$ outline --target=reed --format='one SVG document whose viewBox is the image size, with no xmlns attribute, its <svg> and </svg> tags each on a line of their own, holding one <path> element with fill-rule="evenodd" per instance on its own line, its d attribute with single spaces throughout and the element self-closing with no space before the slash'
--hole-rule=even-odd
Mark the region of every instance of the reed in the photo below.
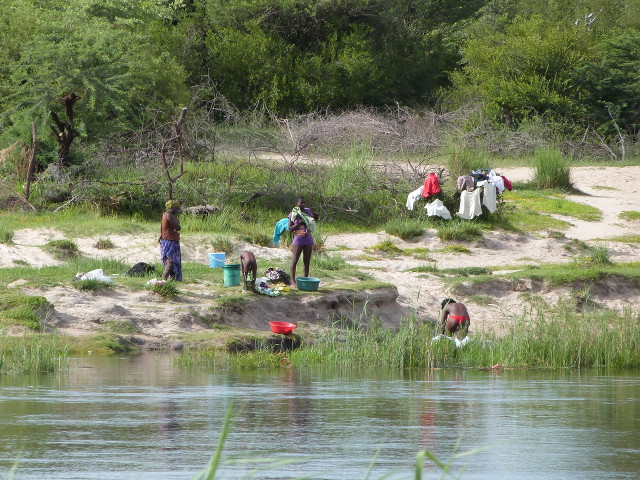
<svg viewBox="0 0 640 480">
<path fill-rule="evenodd" d="M 22 336 L 6 336 L 4 332 L 0 332 L 0 373 L 5 374 L 50 373 L 67 368 L 70 345 L 63 337 L 47 334 L 29 334 Z"/>
<path fill-rule="evenodd" d="M 266 349 L 245 353 L 234 362 L 236 366 L 252 368 L 297 365 L 328 365 L 350 367 L 414 368 L 437 367 L 490 368 L 494 366 L 509 368 L 567 368 L 588 367 L 635 368 L 640 367 L 640 314 L 631 312 L 596 311 L 575 313 L 575 305 L 563 304 L 553 308 L 531 308 L 504 320 L 508 325 L 506 331 L 470 336 L 470 341 L 463 348 L 456 348 L 454 341 L 432 341 L 436 329 L 434 324 L 409 317 L 397 331 L 385 328 L 375 319 L 366 324 L 360 321 L 337 321 L 321 329 L 314 340 L 289 354 L 275 355 Z"/>
<path fill-rule="evenodd" d="M 538 149 L 534 155 L 534 175 L 533 182 L 536 187 L 542 189 L 552 189 L 556 188 L 566 190 L 571 189 L 572 185 L 570 179 L 570 166 L 565 156 L 559 151 L 552 149 Z"/>
</svg>

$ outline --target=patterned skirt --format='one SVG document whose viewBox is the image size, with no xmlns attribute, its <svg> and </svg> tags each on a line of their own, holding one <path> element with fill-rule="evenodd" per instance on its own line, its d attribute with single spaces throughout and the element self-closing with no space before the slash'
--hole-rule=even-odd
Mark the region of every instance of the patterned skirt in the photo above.
<svg viewBox="0 0 640 480">
<path fill-rule="evenodd" d="M 180 244 L 178 241 L 166 240 L 160 240 L 160 247 L 161 261 L 164 264 L 167 257 L 173 264 L 173 271 L 170 276 L 173 279 L 177 281 L 182 281 L 182 274 L 181 257 Z"/>
</svg>

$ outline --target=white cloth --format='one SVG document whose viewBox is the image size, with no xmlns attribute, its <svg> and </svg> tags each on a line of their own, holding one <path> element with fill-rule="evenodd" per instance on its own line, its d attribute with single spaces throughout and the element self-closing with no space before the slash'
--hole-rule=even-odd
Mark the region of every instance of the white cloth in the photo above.
<svg viewBox="0 0 640 480">
<path fill-rule="evenodd" d="M 78 273 L 75 277 L 76 280 L 97 280 L 109 283 L 113 283 L 113 279 L 108 276 L 104 275 L 103 270 L 101 269 L 97 269 L 84 273 Z"/>
<path fill-rule="evenodd" d="M 463 191 L 461 193 L 459 210 L 456 215 L 461 218 L 470 220 L 477 216 L 481 215 L 482 212 L 480 194 L 481 196 L 481 189 L 477 188 L 472 192 Z"/>
<path fill-rule="evenodd" d="M 440 199 L 437 199 L 432 202 L 428 204 L 424 207 L 427 211 L 427 216 L 438 216 L 446 220 L 450 220 L 452 218 L 450 212 Z"/>
<path fill-rule="evenodd" d="M 496 187 L 494 184 L 487 182 L 483 186 L 483 198 L 482 202 L 487 208 L 492 214 L 497 208 L 496 203 Z"/>
<path fill-rule="evenodd" d="M 488 178 L 488 182 L 494 185 L 495 185 L 498 194 L 502 194 L 505 188 L 504 181 L 504 180 L 501 176 L 495 175 L 490 175 Z"/>
<path fill-rule="evenodd" d="M 421 198 L 424 186 L 424 184 L 417 189 L 409 194 L 407 198 L 406 206 L 408 210 L 413 210 L 415 202 Z"/>
</svg>

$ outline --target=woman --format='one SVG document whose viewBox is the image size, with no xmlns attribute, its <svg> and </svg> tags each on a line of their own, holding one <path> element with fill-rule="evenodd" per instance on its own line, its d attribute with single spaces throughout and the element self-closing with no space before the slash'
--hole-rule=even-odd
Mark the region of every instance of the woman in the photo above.
<svg viewBox="0 0 640 480">
<path fill-rule="evenodd" d="M 164 271 L 161 279 L 166 280 L 170 278 L 178 281 L 182 281 L 182 274 L 180 244 L 180 233 L 181 227 L 176 217 L 180 211 L 180 202 L 176 200 L 170 200 L 166 202 L 166 211 L 163 213 L 161 223 L 161 233 L 159 239 L 161 260 L 164 265 Z"/>
<path fill-rule="evenodd" d="M 301 254 L 303 255 L 304 273 L 305 278 L 309 276 L 309 270 L 314 241 L 311 233 L 315 227 L 315 222 L 319 217 L 306 207 L 305 199 L 302 197 L 298 197 L 296 205 L 288 217 L 288 230 L 294 234 L 294 238 L 292 244 L 292 250 L 293 256 L 290 268 L 291 283 L 293 287 L 298 287 L 295 280 L 297 263 Z"/>
</svg>

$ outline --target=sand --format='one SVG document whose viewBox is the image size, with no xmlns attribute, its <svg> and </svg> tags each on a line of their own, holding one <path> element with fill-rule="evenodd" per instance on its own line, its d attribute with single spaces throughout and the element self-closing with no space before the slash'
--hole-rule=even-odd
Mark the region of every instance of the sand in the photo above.
<svg viewBox="0 0 640 480">
<path fill-rule="evenodd" d="M 571 170 L 572 184 L 584 194 L 568 196 L 571 200 L 598 208 L 604 215 L 600 222 L 591 222 L 559 217 L 572 224 L 561 238 L 543 231 L 535 235 L 501 231 L 487 232 L 482 241 L 449 243 L 469 248 L 470 254 L 438 251 L 447 245 L 435 236 L 436 230 L 429 230 L 420 238 L 407 242 L 383 232 L 334 235 L 325 237 L 325 249 L 369 273 L 377 280 L 396 285 L 398 308 L 393 315 L 414 313 L 420 318 L 432 320 L 437 316 L 440 301 L 449 295 L 467 304 L 472 317 L 472 330 L 477 332 L 497 328 L 527 306 L 522 292 L 531 292 L 552 304 L 561 296 L 573 294 L 567 289 L 543 289 L 529 281 L 488 291 L 470 291 L 455 295 L 439 276 L 406 271 L 413 267 L 435 264 L 439 269 L 478 266 L 505 266 L 504 271 L 512 271 L 523 265 L 573 262 L 576 255 L 565 248 L 574 239 L 608 248 L 612 262 L 640 261 L 640 245 L 606 240 L 615 237 L 638 234 L 640 221 L 625 222 L 618 217 L 622 211 L 640 211 L 640 196 L 638 192 L 639 167 L 576 167 Z M 142 341 L 166 341 L 178 332 L 206 331 L 214 298 L 206 281 L 188 287 L 190 292 L 168 301 L 148 292 L 132 292 L 117 287 L 117 280 L 115 289 L 98 294 L 81 292 L 69 286 L 57 286 L 46 289 L 23 291 L 45 296 L 54 307 L 46 320 L 48 327 L 70 335 L 97 332 L 110 322 L 130 322 L 141 332 Z M 0 244 L 0 267 L 15 266 L 17 261 L 37 268 L 60 263 L 40 247 L 52 240 L 65 238 L 61 232 L 51 228 L 16 230 L 12 245 Z M 140 261 L 158 263 L 157 235 L 153 234 L 109 236 L 116 248 L 103 250 L 93 247 L 99 237 L 74 238 L 82 254 L 90 257 L 119 259 L 130 265 Z M 621 286 L 611 285 L 593 292 L 592 300 L 607 308 L 640 310 L 640 292 Z M 203 236 L 183 235 L 182 243 L 183 261 L 208 264 L 207 253 L 211 250 Z M 234 256 L 244 249 L 253 250 L 261 267 L 273 260 L 289 259 L 291 253 L 287 249 L 263 247 L 239 242 L 234 245 Z M 428 248 L 428 260 L 409 255 L 395 256 L 374 255 L 366 249 L 388 239 L 401 248 Z M 241 326 L 268 330 L 268 319 L 277 319 L 284 304 L 260 296 L 262 318 L 254 320 L 244 318 Z M 533 170 L 526 168 L 505 168 L 500 172 L 512 181 L 530 179 Z M 473 303 L 473 295 L 483 295 L 484 302 Z M 19 280 L 8 288 L 25 289 Z"/>
</svg>

